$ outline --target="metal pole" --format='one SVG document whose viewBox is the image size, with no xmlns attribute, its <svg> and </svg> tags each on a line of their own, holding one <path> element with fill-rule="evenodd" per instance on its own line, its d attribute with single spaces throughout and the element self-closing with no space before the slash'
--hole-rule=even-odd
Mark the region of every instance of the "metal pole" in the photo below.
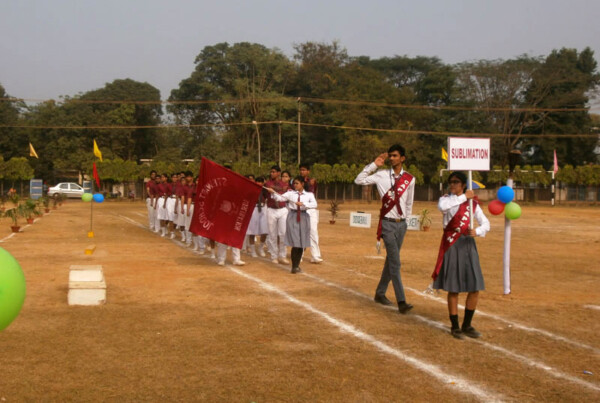
<svg viewBox="0 0 600 403">
<path fill-rule="evenodd" d="M 280 120 L 278 127 L 278 132 L 279 150 L 279 167 L 281 167 L 282 163 L 282 151 L 281 132 L 281 122 Z"/>
<path fill-rule="evenodd" d="M 552 181 L 551 190 L 552 194 L 551 203 L 552 206 L 555 206 L 556 191 L 556 187 L 555 174 L 553 170 L 552 173 Z"/>
<path fill-rule="evenodd" d="M 301 99 L 300 96 L 297 100 L 298 113 L 297 132 L 298 130 L 297 137 L 297 143 L 298 151 L 297 161 L 298 167 L 301 163 L 301 106 L 300 101 L 301 103 Z"/>
<path fill-rule="evenodd" d="M 257 135 L 258 153 L 258 166 L 261 167 L 261 152 L 260 133 L 258 127 L 258 125 L 256 121 L 251 122 L 254 124 Z"/>
</svg>

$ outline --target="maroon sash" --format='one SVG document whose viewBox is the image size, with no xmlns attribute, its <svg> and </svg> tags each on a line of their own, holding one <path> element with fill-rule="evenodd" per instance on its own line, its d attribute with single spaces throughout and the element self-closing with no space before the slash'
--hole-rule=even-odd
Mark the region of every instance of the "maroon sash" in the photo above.
<svg viewBox="0 0 600 403">
<path fill-rule="evenodd" d="M 467 234 L 470 226 L 469 202 L 468 200 L 460 204 L 457 212 L 448 223 L 444 229 L 437 260 L 434 272 L 433 272 L 432 277 L 435 281 L 441 268 L 446 251 L 463 235 Z M 476 209 L 478 204 L 477 200 L 473 200 L 473 209 Z"/>
<path fill-rule="evenodd" d="M 403 214 L 400 204 L 400 198 L 407 189 L 413 178 L 412 175 L 405 171 L 395 182 L 393 186 L 382 197 L 382 206 L 380 210 L 379 221 L 377 231 L 377 240 L 381 240 L 382 228 L 382 218 L 396 206 L 400 215 Z M 394 197 L 390 197 L 390 192 L 396 196 Z"/>
</svg>

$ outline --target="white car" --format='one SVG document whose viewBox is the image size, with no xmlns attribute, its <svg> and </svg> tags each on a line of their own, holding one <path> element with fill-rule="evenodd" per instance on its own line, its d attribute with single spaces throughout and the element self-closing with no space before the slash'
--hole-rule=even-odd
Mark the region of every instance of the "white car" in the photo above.
<svg viewBox="0 0 600 403">
<path fill-rule="evenodd" d="M 48 196 L 53 197 L 60 194 L 64 195 L 70 198 L 81 198 L 85 190 L 81 186 L 76 183 L 68 182 L 70 183 L 60 183 L 55 186 L 48 188 Z"/>
</svg>

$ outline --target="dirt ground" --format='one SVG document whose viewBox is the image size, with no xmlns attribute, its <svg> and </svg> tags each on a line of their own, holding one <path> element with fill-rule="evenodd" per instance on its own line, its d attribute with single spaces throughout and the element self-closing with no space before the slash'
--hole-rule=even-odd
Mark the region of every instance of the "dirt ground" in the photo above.
<svg viewBox="0 0 600 403">
<path fill-rule="evenodd" d="M 482 293 L 473 324 L 484 336 L 478 340 L 455 340 L 449 334 L 445 294 L 424 294 L 436 259 L 441 233 L 441 215 L 435 213 L 431 232 L 409 231 L 402 249 L 402 276 L 409 302 L 416 307 L 406 316 L 371 301 L 386 254 L 376 255 L 374 230 L 348 227 L 348 212 L 358 210 L 370 212 L 377 218 L 377 204 L 342 204 L 339 222 L 330 226 L 325 202 L 321 204 L 320 241 L 324 263 L 317 265 L 308 263 L 310 251 L 304 258 L 303 274 L 291 275 L 288 267 L 245 255 L 246 267 L 220 266 L 206 255 L 198 255 L 178 242 L 148 232 L 145 206 L 140 202 L 107 202 L 94 206 L 93 239 L 86 238 L 90 223 L 89 204 L 71 200 L 11 237 L 8 220 L 0 220 L 0 246 L 15 255 L 27 278 L 27 298 L 19 317 L 0 334 L 0 401 L 206 401 L 247 402 L 304 401 L 374 402 L 381 401 L 600 401 L 600 207 L 523 206 L 523 216 L 512 223 L 511 295 L 503 295 L 502 259 L 504 218 L 488 215 L 493 229 L 486 237 L 477 239 L 487 290 Z M 69 307 L 67 301 L 69 265 L 102 264 L 107 284 L 107 304 L 94 307 Z M 414 212 L 427 208 L 437 211 L 433 203 L 416 203 Z M 93 255 L 85 256 L 84 249 L 93 242 L 97 247 Z M 387 296 L 394 299 L 391 284 Z"/>
</svg>

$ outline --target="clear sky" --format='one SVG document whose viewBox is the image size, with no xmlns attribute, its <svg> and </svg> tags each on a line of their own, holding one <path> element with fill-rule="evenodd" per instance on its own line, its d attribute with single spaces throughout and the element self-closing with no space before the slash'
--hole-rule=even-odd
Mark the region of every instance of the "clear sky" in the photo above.
<svg viewBox="0 0 600 403">
<path fill-rule="evenodd" d="M 252 0 L 0 0 L 0 82 L 11 96 L 32 99 L 47 99 L 94 90 L 115 79 L 129 78 L 152 84 L 160 90 L 164 100 L 182 79 L 189 77 L 194 68 L 194 59 L 204 47 L 221 42 L 253 42 L 280 49 L 290 57 L 293 53 L 293 45 L 309 41 L 328 42 L 336 40 L 353 56 L 365 55 L 374 58 L 397 55 L 418 56 L 436 56 L 446 63 L 483 59 L 507 59 L 526 53 L 533 56 L 546 55 L 553 49 L 568 47 L 581 50 L 588 46 L 595 52 L 596 60 L 600 60 L 600 0 L 304 0 L 298 1 Z"/>
</svg>

